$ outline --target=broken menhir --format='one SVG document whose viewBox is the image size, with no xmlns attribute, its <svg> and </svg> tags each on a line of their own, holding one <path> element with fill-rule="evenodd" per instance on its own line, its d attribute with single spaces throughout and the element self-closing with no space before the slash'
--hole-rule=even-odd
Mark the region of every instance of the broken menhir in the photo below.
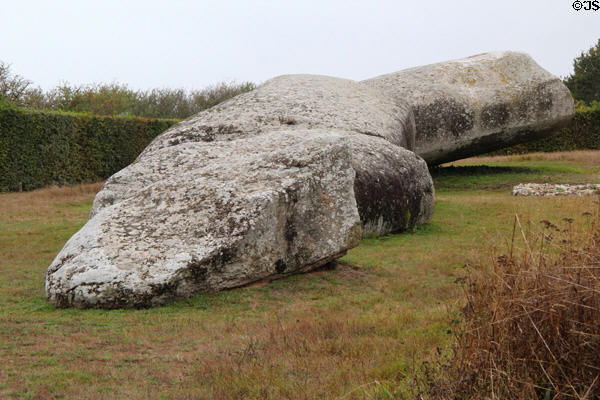
<svg viewBox="0 0 600 400">
<path fill-rule="evenodd" d="M 104 207 L 126 198 L 162 176 L 161 169 L 142 162 L 157 151 L 187 143 L 218 143 L 229 140 L 249 138 L 273 131 L 292 132 L 300 139 L 308 132 L 317 129 L 337 132 L 350 140 L 352 166 L 356 171 L 355 190 L 364 236 L 381 235 L 405 230 L 428 221 L 432 216 L 434 204 L 433 184 L 426 163 L 411 151 L 414 140 L 414 121 L 410 108 L 383 96 L 373 89 L 350 80 L 316 75 L 285 75 L 270 80 L 255 90 L 238 96 L 192 117 L 168 130 L 153 141 L 130 167 L 112 176 L 94 201 L 92 216 Z"/>
<path fill-rule="evenodd" d="M 561 81 L 539 67 L 528 55 L 506 52 L 486 54 L 407 70 L 361 82 L 316 75 L 287 75 L 272 79 L 251 92 L 245 93 L 185 120 L 156 138 L 131 165 L 111 176 L 96 197 L 87 224 L 68 241 L 46 272 L 46 295 L 49 301 L 60 307 L 145 307 L 159 305 L 170 299 L 185 298 L 198 293 L 216 291 L 314 269 L 338 257 L 359 243 L 361 236 L 376 236 L 402 231 L 431 220 L 434 206 L 434 187 L 427 165 L 474 155 L 547 135 L 569 120 L 573 113 L 573 100 Z"/>
</svg>

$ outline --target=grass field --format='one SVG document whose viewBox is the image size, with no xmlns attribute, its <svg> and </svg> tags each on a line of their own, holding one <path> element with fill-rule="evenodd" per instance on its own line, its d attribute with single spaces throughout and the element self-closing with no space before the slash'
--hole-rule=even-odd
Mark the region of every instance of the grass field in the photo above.
<svg viewBox="0 0 600 400">
<path fill-rule="evenodd" d="M 416 391 L 422 362 L 434 359 L 450 347 L 462 302 L 461 287 L 454 282 L 464 271 L 464 265 L 487 255 L 489 247 L 505 247 L 516 212 L 527 230 L 543 219 L 558 220 L 568 216 L 579 222 L 582 213 L 593 205 L 591 197 L 526 198 L 510 196 L 512 186 L 520 182 L 600 182 L 600 152 L 574 152 L 488 158 L 472 158 L 433 170 L 437 199 L 434 220 L 410 233 L 363 240 L 358 248 L 351 250 L 335 267 L 266 284 L 201 296 L 149 310 L 90 310 L 56 309 L 44 301 L 43 273 L 67 239 L 84 224 L 99 184 L 47 189 L 25 193 L 0 194 L 0 398 L 39 399 L 140 399 L 255 398 L 330 399 L 407 398 Z"/>
</svg>

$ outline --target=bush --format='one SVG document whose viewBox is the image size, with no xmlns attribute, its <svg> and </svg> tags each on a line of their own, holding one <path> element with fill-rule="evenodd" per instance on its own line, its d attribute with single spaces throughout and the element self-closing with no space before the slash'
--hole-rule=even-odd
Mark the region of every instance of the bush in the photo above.
<svg viewBox="0 0 600 400">
<path fill-rule="evenodd" d="M 432 394 L 435 398 L 522 399 L 598 399 L 600 395 L 600 217 L 597 211 L 584 213 L 582 218 L 588 218 L 588 223 L 577 224 L 570 217 L 560 222 L 561 227 L 547 220 L 541 221 L 541 231 L 537 235 L 525 233 L 516 216 L 511 245 L 507 253 L 473 269 L 465 282 L 466 306 L 463 312 L 465 322 L 445 378 L 433 385 Z M 524 239 L 522 251 L 513 250 L 516 236 Z"/>
<path fill-rule="evenodd" d="M 586 106 L 579 104 L 576 108 L 576 112 L 574 117 L 570 124 L 553 135 L 546 138 L 513 146 L 490 153 L 490 155 L 500 155 L 523 154 L 533 152 L 550 152 L 580 150 L 596 150 L 600 149 L 600 103 L 594 103 L 590 106 Z"/>
<path fill-rule="evenodd" d="M 66 82 L 48 91 L 44 91 L 39 87 L 33 87 L 31 81 L 11 72 L 10 65 L 0 60 L 0 101 L 8 102 L 16 106 L 40 110 L 47 110 L 80 113 L 90 113 L 98 115 L 119 116 L 125 115 L 152 118 L 169 118 L 184 119 L 237 95 L 254 89 L 256 85 L 250 82 L 237 83 L 233 82 L 224 82 L 198 90 L 174 89 L 165 88 L 146 90 L 133 90 L 125 84 L 115 83 L 108 84 L 72 85 Z"/>
<path fill-rule="evenodd" d="M 28 80 L 18 75 L 14 74 L 10 71 L 10 65 L 5 63 L 0 60 L 0 101 L 5 101 L 17 104 L 29 89 L 31 82 Z"/>
<path fill-rule="evenodd" d="M 255 85 L 247 82 L 239 84 L 232 82 L 208 87 L 202 90 L 195 90 L 189 91 L 182 89 L 155 89 L 144 91 L 131 89 L 126 85 L 116 83 L 110 84 L 104 84 L 73 86 L 66 83 L 45 93 L 31 90 L 24 95 L 21 103 L 31 108 L 77 112 L 87 112 L 99 115 L 126 115 L 155 118 L 171 118 L 184 119 L 237 95 L 254 89 Z"/>
<path fill-rule="evenodd" d="M 61 185 L 96 181 L 104 179 L 131 163 L 153 138 L 179 121 L 121 117 L 103 117 L 85 114 L 70 114 L 66 113 L 33 111 L 19 108 L 0 102 L 0 191 L 30 190 L 49 185 Z"/>
</svg>

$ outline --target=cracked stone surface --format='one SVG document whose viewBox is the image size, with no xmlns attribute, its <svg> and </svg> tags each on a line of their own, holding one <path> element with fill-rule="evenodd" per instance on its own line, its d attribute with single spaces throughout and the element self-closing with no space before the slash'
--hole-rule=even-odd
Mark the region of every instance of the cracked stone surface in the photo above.
<svg viewBox="0 0 600 400">
<path fill-rule="evenodd" d="M 393 98 L 404 107 L 407 103 L 413 111 L 415 120 L 415 152 L 425 159 L 428 164 L 438 164 L 485 153 L 512 145 L 548 136 L 566 124 L 574 116 L 573 100 L 569 91 L 560 79 L 542 68 L 528 54 L 507 51 L 480 54 L 467 58 L 412 68 L 366 80 L 361 83 Z"/>
<path fill-rule="evenodd" d="M 351 80 L 315 75 L 285 75 L 268 81 L 255 90 L 238 96 L 199 114 L 173 127 L 155 139 L 140 155 L 137 163 L 111 177 L 94 201 L 91 216 L 95 215 L 100 209 L 129 196 L 162 176 L 161 168 L 143 161 L 157 151 L 184 143 L 218 143 L 229 140 L 254 137 L 273 130 L 283 129 L 287 132 L 293 132 L 300 138 L 307 132 L 316 129 L 334 130 L 348 138 L 351 144 L 352 165 L 357 172 L 355 187 L 364 236 L 381 235 L 405 230 L 415 225 L 427 222 L 432 216 L 434 204 L 433 184 L 425 162 L 409 150 L 414 140 L 414 120 L 410 108 L 391 100 L 372 89 Z"/>
<path fill-rule="evenodd" d="M 350 145 L 343 135 L 328 132 L 316 131 L 303 133 L 275 132 L 248 139 L 209 143 L 186 143 L 162 149 L 127 168 L 134 174 L 140 172 L 140 163 L 161 172 L 162 176 L 119 201 L 98 211 L 65 245 L 46 273 L 46 296 L 56 306 L 92 307 L 143 307 L 159 305 L 170 299 L 188 297 L 198 293 L 235 287 L 268 277 L 309 270 L 343 255 L 346 250 L 357 245 L 362 234 L 353 188 L 355 174 L 350 161 Z"/>
<path fill-rule="evenodd" d="M 323 128 L 352 132 L 381 137 L 396 145 L 412 150 L 414 143 L 414 121 L 411 109 L 405 104 L 394 100 L 367 86 L 351 80 L 319 75 L 284 75 L 269 80 L 254 90 L 237 96 L 196 115 L 171 128 L 157 138 L 143 151 L 142 156 L 157 149 L 185 142 L 216 141 L 255 135 L 281 129 L 303 131 L 308 129 Z"/>
</svg>

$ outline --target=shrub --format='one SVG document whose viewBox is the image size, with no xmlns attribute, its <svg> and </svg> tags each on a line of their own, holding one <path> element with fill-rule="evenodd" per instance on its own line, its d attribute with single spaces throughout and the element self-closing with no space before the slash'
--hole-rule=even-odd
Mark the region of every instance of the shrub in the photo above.
<svg viewBox="0 0 600 400">
<path fill-rule="evenodd" d="M 562 220 L 560 226 L 544 219 L 537 235 L 524 233 L 516 216 L 510 249 L 487 264 L 472 269 L 465 283 L 466 305 L 463 311 L 464 324 L 445 378 L 434 383 L 431 395 L 437 398 L 558 399 L 594 399 L 600 397 L 600 218 L 597 211 L 584 213 L 589 223 L 575 224 L 572 218 Z M 523 237 L 523 250 L 515 250 L 515 237 Z"/>
<path fill-rule="evenodd" d="M 75 85 L 65 82 L 48 91 L 44 91 L 39 87 L 33 87 L 31 81 L 11 72 L 10 65 L 0 60 L 0 101 L 8 102 L 16 106 L 25 107 L 33 109 L 71 112 L 113 116 L 124 115 L 153 118 L 169 118 L 184 119 L 237 95 L 254 89 L 256 84 L 249 82 L 238 83 L 234 82 L 224 82 L 198 90 L 174 89 L 165 88 L 146 90 L 136 90 L 129 88 L 126 84 L 114 83 L 107 84 Z"/>
<path fill-rule="evenodd" d="M 5 63 L 0 60 L 0 101 L 6 101 L 14 103 L 18 103 L 27 91 L 31 84 L 30 81 L 18 75 L 14 74 L 10 71 L 10 65 Z"/>
<path fill-rule="evenodd" d="M 254 89 L 255 85 L 248 82 L 239 84 L 232 82 L 208 87 L 202 90 L 195 90 L 189 91 L 182 89 L 155 89 L 144 91 L 131 89 L 126 85 L 116 83 L 75 86 L 65 83 L 45 93 L 38 93 L 30 90 L 23 99 L 23 103 L 29 107 L 74 112 L 88 112 L 100 115 L 127 115 L 156 118 L 172 118 L 183 119 L 195 114 L 237 95 Z"/>
<path fill-rule="evenodd" d="M 34 111 L 19 108 L 0 102 L 0 191 L 30 190 L 53 184 L 61 185 L 96 181 L 104 179 L 131 163 L 153 138 L 178 121 L 170 120 L 117 117 L 103 117 L 92 115 Z"/>
</svg>

